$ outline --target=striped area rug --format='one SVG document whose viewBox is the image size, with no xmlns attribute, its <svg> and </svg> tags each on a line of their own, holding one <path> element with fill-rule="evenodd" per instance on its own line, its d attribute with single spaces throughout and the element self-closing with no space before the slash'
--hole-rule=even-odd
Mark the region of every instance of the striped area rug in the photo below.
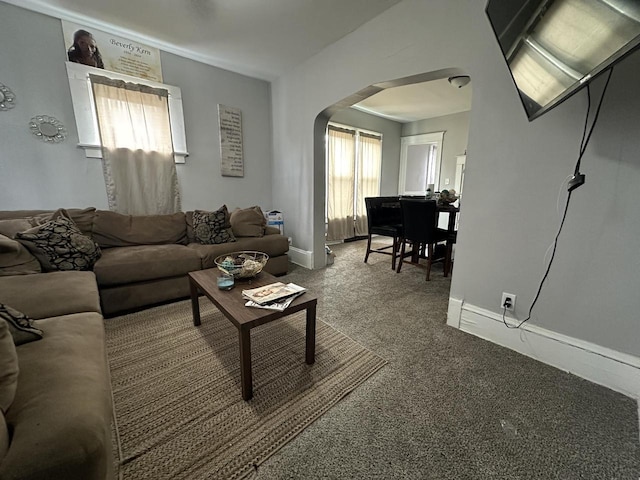
<svg viewBox="0 0 640 480">
<path fill-rule="evenodd" d="M 105 326 L 114 404 L 119 477 L 124 480 L 143 479 L 241 479 L 253 472 L 259 465 L 384 365 L 385 361 L 322 321 L 317 321 L 316 361 L 314 365 L 305 364 L 305 315 L 301 312 L 251 330 L 254 397 L 246 403 L 241 397 L 238 339 L 237 329 L 206 299 L 201 298 L 202 326 L 193 327 L 190 302 L 182 301 L 107 320 Z"/>
</svg>

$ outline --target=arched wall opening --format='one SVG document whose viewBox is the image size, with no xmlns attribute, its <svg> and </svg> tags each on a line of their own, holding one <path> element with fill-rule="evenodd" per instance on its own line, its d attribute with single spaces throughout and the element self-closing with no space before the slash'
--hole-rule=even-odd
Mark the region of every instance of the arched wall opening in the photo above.
<svg viewBox="0 0 640 480">
<path fill-rule="evenodd" d="M 321 268 L 326 265 L 325 242 L 325 220 L 324 209 L 327 195 L 325 182 L 326 170 L 326 160 L 325 139 L 326 129 L 331 117 L 341 110 L 351 107 L 369 97 L 386 89 L 432 81 L 459 75 L 468 75 L 465 71 L 458 68 L 449 68 L 430 72 L 424 73 L 373 84 L 357 92 L 326 108 L 316 116 L 314 123 L 313 144 L 314 184 L 313 227 L 314 231 L 313 240 L 313 269 Z"/>
</svg>

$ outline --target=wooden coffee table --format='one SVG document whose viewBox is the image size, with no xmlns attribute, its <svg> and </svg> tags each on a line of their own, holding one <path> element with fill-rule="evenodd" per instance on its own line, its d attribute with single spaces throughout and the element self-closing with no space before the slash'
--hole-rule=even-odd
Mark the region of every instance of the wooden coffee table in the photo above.
<svg viewBox="0 0 640 480">
<path fill-rule="evenodd" d="M 207 269 L 188 273 L 191 291 L 191 297 L 194 325 L 198 327 L 201 323 L 198 296 L 200 291 L 227 317 L 238 330 L 239 340 L 241 371 L 242 399 L 247 400 L 253 397 L 252 384 L 251 349 L 250 329 L 262 325 L 299 311 L 306 310 L 306 364 L 314 364 L 315 358 L 316 308 L 318 299 L 308 291 L 294 300 L 290 306 L 282 312 L 245 306 L 246 301 L 242 296 L 242 290 L 263 286 L 279 281 L 276 277 L 266 272 L 262 272 L 249 281 L 238 280 L 233 289 L 228 291 L 220 290 L 217 286 L 217 278 L 221 272 L 217 269 Z"/>
</svg>

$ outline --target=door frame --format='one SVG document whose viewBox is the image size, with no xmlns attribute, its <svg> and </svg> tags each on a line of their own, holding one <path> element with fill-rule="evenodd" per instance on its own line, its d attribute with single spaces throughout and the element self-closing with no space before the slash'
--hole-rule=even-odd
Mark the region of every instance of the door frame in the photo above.
<svg viewBox="0 0 640 480">
<path fill-rule="evenodd" d="M 398 190 L 398 194 L 403 195 L 426 195 L 427 184 L 424 185 L 424 190 L 418 191 L 406 191 L 407 165 L 408 147 L 414 145 L 421 145 L 436 144 L 436 160 L 435 167 L 434 188 L 439 192 L 440 180 L 440 173 L 444 135 L 445 131 L 437 132 L 401 137 L 401 151 Z"/>
</svg>

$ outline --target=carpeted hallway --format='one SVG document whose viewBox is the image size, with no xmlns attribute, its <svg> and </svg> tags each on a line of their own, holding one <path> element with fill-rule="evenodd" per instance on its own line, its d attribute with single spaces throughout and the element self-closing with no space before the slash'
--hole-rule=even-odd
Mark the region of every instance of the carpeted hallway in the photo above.
<svg viewBox="0 0 640 480">
<path fill-rule="evenodd" d="M 434 266 L 431 283 L 424 282 L 424 271 L 407 264 L 399 275 L 391 271 L 389 256 L 371 255 L 368 264 L 363 264 L 365 241 L 332 246 L 336 256 L 334 265 L 316 272 L 294 267 L 285 279 L 313 289 L 319 296 L 318 317 L 387 360 L 388 364 L 257 469 L 252 478 L 263 480 L 290 479 L 521 479 L 563 479 L 633 480 L 640 478 L 640 450 L 638 426 L 638 404 L 634 400 L 491 343 L 445 326 L 450 280 L 443 278 L 441 266 Z"/>
</svg>

